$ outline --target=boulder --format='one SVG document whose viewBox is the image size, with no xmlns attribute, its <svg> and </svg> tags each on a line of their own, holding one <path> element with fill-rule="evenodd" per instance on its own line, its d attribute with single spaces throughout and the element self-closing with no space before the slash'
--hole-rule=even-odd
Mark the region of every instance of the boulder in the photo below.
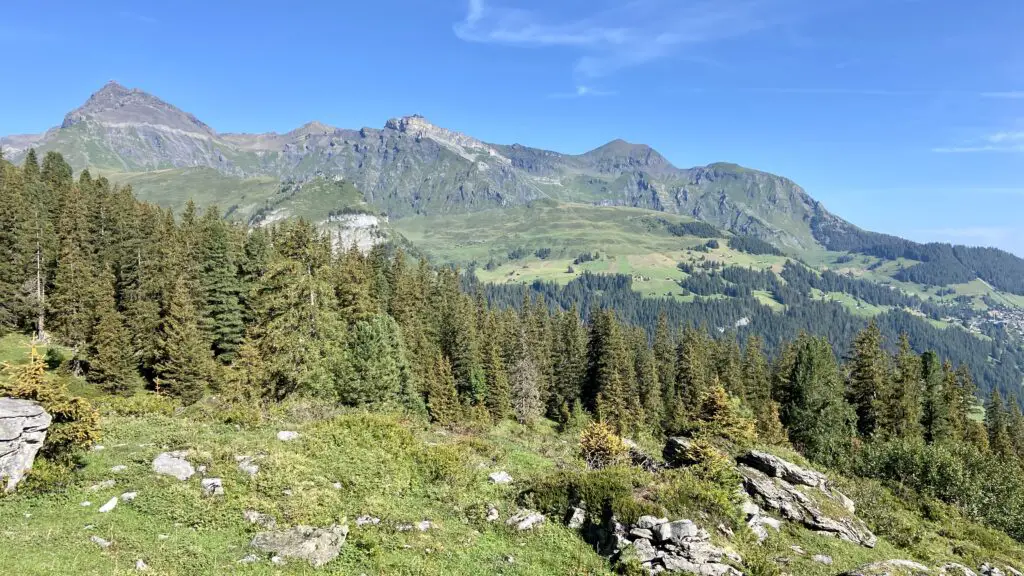
<svg viewBox="0 0 1024 576">
<path fill-rule="evenodd" d="M 32 465 L 35 457 L 42 446 L 53 418 L 37 403 L 33 401 L 9 398 L 0 398 L 0 481 L 3 485 L 3 492 L 10 492 L 18 485 Z"/>
<path fill-rule="evenodd" d="M 812 557 L 813 561 L 826 565 L 832 565 L 833 561 L 832 557 L 825 555 L 817 554 Z"/>
<path fill-rule="evenodd" d="M 90 537 L 90 541 L 98 546 L 103 549 L 109 548 L 113 543 L 100 537 L 95 535 Z"/>
<path fill-rule="evenodd" d="M 195 474 L 195 470 L 185 458 L 188 452 L 184 451 L 177 451 L 175 452 L 165 452 L 160 454 L 153 460 L 152 467 L 153 471 L 157 474 L 171 476 L 181 481 L 186 481 Z"/>
<path fill-rule="evenodd" d="M 224 492 L 222 480 L 221 478 L 205 478 L 201 480 L 201 488 L 204 496 L 210 497 L 211 496 L 223 496 Z"/>
<path fill-rule="evenodd" d="M 792 484 L 823 488 L 827 487 L 827 478 L 822 474 L 816 471 L 805 469 L 781 458 L 764 452 L 754 450 L 736 459 L 739 463 L 760 471 L 772 478 L 780 478 Z"/>
<path fill-rule="evenodd" d="M 930 576 L 935 573 L 930 571 L 927 567 L 915 562 L 906 560 L 886 560 L 863 565 L 843 573 L 838 576 Z"/>
<path fill-rule="evenodd" d="M 120 495 L 120 500 L 123 502 L 130 502 L 136 499 L 139 493 L 133 491 L 131 492 L 126 492 Z"/>
<path fill-rule="evenodd" d="M 512 482 L 513 480 L 512 476 L 505 471 L 492 472 L 494 473 L 489 474 L 489 478 L 490 482 L 497 484 L 507 484 Z"/>
<path fill-rule="evenodd" d="M 292 441 L 297 439 L 301 436 L 298 432 L 292 431 L 279 431 L 277 434 L 277 439 L 281 441 Z"/>
<path fill-rule="evenodd" d="M 586 512 L 583 508 L 577 507 L 571 507 L 568 512 L 566 521 L 567 527 L 574 530 L 578 530 L 584 526 L 586 519 Z"/>
<path fill-rule="evenodd" d="M 235 456 L 236 461 L 238 464 L 238 469 L 243 473 L 253 478 L 259 471 L 259 466 L 254 462 L 254 458 L 250 456 L 241 455 L 243 456 Z"/>
<path fill-rule="evenodd" d="M 692 452 L 694 441 L 685 437 L 669 437 L 663 450 L 663 457 L 667 465 L 671 467 L 679 467 L 692 466 L 699 462 L 690 459 L 689 456 Z"/>
<path fill-rule="evenodd" d="M 306 561 L 313 567 L 320 567 L 336 558 L 345 542 L 348 532 L 348 525 L 334 525 L 324 528 L 318 528 L 300 525 L 286 530 L 257 533 L 251 543 L 252 547 L 264 553 L 270 553 L 280 557 Z"/>
<path fill-rule="evenodd" d="M 656 472 L 662 470 L 665 466 L 657 461 L 657 460 L 646 452 L 635 442 L 629 439 L 624 438 L 623 441 L 627 449 L 630 460 L 632 464 L 648 472 Z"/>
<path fill-rule="evenodd" d="M 356 518 L 355 522 L 358 527 L 369 525 L 378 525 L 380 522 L 380 518 L 367 515 L 363 515 Z"/>
<path fill-rule="evenodd" d="M 654 559 L 658 557 L 658 552 L 653 545 L 648 539 L 640 538 L 633 541 L 633 548 L 636 556 L 641 563 L 653 561 Z"/>
<path fill-rule="evenodd" d="M 515 526 L 517 530 L 522 531 L 530 530 L 542 524 L 545 520 L 545 516 L 539 512 L 528 510 L 523 510 L 509 518 L 505 523 L 509 526 Z"/>
<path fill-rule="evenodd" d="M 113 497 L 107 502 L 97 510 L 101 513 L 107 513 L 112 511 L 117 505 L 118 501 L 119 501 L 117 497 Z"/>
<path fill-rule="evenodd" d="M 500 520 L 500 514 L 498 510 L 494 507 L 490 507 L 487 512 L 486 517 L 486 522 L 494 522 Z"/>
<path fill-rule="evenodd" d="M 654 532 L 656 539 L 660 542 L 665 543 L 682 544 L 685 540 L 692 539 L 704 539 L 707 535 L 705 531 L 702 535 L 702 530 L 690 520 L 677 520 L 679 521 L 669 522 L 657 526 Z"/>
</svg>

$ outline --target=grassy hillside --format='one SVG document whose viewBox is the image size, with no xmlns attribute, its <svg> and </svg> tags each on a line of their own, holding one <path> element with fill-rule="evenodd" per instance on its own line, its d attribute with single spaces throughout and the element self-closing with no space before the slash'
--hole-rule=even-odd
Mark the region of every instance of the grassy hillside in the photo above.
<svg viewBox="0 0 1024 576">
<path fill-rule="evenodd" d="M 311 574 L 315 571 L 299 561 L 273 566 L 265 556 L 250 564 L 237 562 L 251 553 L 248 543 L 259 528 L 243 520 L 245 509 L 273 516 L 279 527 L 347 522 L 352 529 L 339 557 L 315 574 L 476 575 L 611 574 L 611 566 L 579 535 L 551 516 L 538 530 L 522 532 L 484 518 L 492 505 L 504 520 L 519 508 L 522 492 L 567 470 L 584 470 L 577 453 L 577 431 L 560 432 L 547 420 L 528 429 L 512 422 L 472 429 L 429 426 L 419 419 L 400 414 L 347 411 L 311 401 L 294 401 L 246 414 L 225 414 L 212 399 L 183 410 L 150 395 L 118 400 L 93 392 L 89 395 L 104 410 L 102 446 L 83 455 L 81 468 L 65 487 L 54 487 L 42 462 L 20 492 L 0 498 L 0 564 L 13 574 L 30 576 L 56 574 L 106 575 L 136 573 L 135 562 L 142 559 L 154 575 L 247 574 Z M 910 558 L 930 564 L 954 561 L 976 566 L 983 561 L 1022 566 L 1024 549 L 1006 536 L 971 523 L 935 502 L 897 496 L 876 483 L 836 478 L 839 486 L 857 502 L 858 513 L 882 539 L 873 550 L 831 538 L 788 523 L 761 546 L 741 523 L 726 520 L 737 534 L 730 537 L 708 525 L 716 543 L 744 556 L 749 574 L 827 576 L 875 559 Z M 198 475 L 184 482 L 151 472 L 152 457 L 166 450 L 186 450 L 193 466 L 206 466 L 205 476 L 223 478 L 224 497 L 202 497 Z M 739 502 L 714 500 L 717 488 L 708 479 L 675 484 L 671 496 L 700 523 L 705 505 L 739 518 Z M 9 363 L 24 362 L 27 342 L 19 336 L 0 340 L 0 355 Z M 252 479 L 237 468 L 236 455 L 253 455 L 260 471 Z M 102 504 L 130 490 L 139 496 L 107 513 L 97 511 Z M 504 469 L 515 479 L 509 486 L 489 483 L 488 473 Z M 288 443 L 275 439 L 277 430 L 299 431 L 300 439 Z M 398 525 L 430 520 L 429 530 L 399 531 Z M 364 514 L 380 518 L 379 525 L 356 526 L 354 520 Z M 94 535 L 113 543 L 103 550 L 89 539 Z M 832 557 L 832 566 L 813 561 L 815 553 Z"/>
</svg>

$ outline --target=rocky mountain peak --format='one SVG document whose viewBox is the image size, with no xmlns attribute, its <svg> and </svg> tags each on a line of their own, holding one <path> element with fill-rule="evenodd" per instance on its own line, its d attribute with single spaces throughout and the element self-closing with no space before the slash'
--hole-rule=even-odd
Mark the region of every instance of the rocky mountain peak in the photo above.
<svg viewBox="0 0 1024 576">
<path fill-rule="evenodd" d="M 208 126 L 193 116 L 144 91 L 135 88 L 129 89 L 115 81 L 110 81 L 99 90 L 91 95 L 84 104 L 66 115 L 61 127 L 68 128 L 82 122 L 89 121 L 111 126 L 126 126 L 145 125 L 164 128 L 202 136 L 212 136 L 216 133 Z"/>
<path fill-rule="evenodd" d="M 510 160 L 502 155 L 493 147 L 477 139 L 462 133 L 438 126 L 430 122 L 423 116 L 416 114 L 413 115 L 390 119 L 385 123 L 385 128 L 408 134 L 416 138 L 427 138 L 432 140 L 470 161 L 482 160 L 487 158 L 508 164 Z"/>
<path fill-rule="evenodd" d="M 641 169 L 653 172 L 663 172 L 675 169 L 659 152 L 644 144 L 634 144 L 621 139 L 615 139 L 602 146 L 583 154 L 582 158 L 586 159 L 593 163 L 595 168 L 603 172 L 618 172 Z"/>
</svg>

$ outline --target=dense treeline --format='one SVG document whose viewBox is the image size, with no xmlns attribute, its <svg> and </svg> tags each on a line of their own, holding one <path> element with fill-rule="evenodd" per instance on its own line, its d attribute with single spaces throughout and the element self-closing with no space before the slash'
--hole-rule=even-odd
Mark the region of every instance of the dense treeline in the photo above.
<svg viewBox="0 0 1024 576">
<path fill-rule="evenodd" d="M 625 323 L 645 327 L 650 337 L 660 315 L 664 314 L 673 326 L 701 326 L 708 330 L 728 330 L 745 317 L 749 323 L 742 329 L 762 338 L 767 351 L 774 354 L 804 331 L 825 337 L 837 354 L 844 354 L 855 335 L 867 325 L 867 320 L 851 313 L 840 303 L 810 299 L 809 286 L 798 288 L 775 281 L 772 290 L 774 297 L 788 307 L 779 313 L 752 297 L 726 298 L 699 298 L 693 302 L 680 302 L 673 299 L 643 297 L 633 289 L 631 277 L 624 275 L 603 275 L 584 273 L 565 285 L 548 282 L 535 282 L 527 287 L 511 284 L 482 286 L 490 302 L 502 307 L 519 307 L 527 291 L 542 297 L 554 309 L 567 309 L 574 305 L 585 317 L 592 308 L 612 308 Z M 934 350 L 943 357 L 955 358 L 969 367 L 976 376 L 982 394 L 998 388 L 1005 395 L 1018 388 L 1021 381 L 1024 353 L 1003 333 L 990 340 L 981 339 L 963 330 L 937 328 L 919 316 L 900 309 L 893 309 L 879 315 L 875 318 L 887 341 L 894 343 L 901 333 L 907 333 L 916 351 Z M 465 278 L 466 290 L 475 290 L 472 278 Z"/>
<path fill-rule="evenodd" d="M 922 244 L 894 236 L 865 231 L 849 226 L 838 227 L 832 222 L 818 218 L 812 221 L 812 230 L 816 238 L 829 250 L 863 253 L 886 259 L 904 258 L 920 262 L 898 272 L 896 278 L 903 281 L 939 286 L 948 284 L 963 283 L 980 278 L 998 289 L 1017 294 L 1024 294 L 1024 260 L 1007 252 L 995 248 L 962 246 L 939 243 Z"/>
<path fill-rule="evenodd" d="M 565 425 L 592 416 L 623 436 L 709 433 L 742 442 L 789 443 L 817 462 L 888 480 L 913 472 L 915 488 L 957 505 L 967 512 L 1020 538 L 1023 496 L 1024 419 L 1016 401 L 993 391 L 988 400 L 984 425 L 971 419 L 976 384 L 968 365 L 955 365 L 934 350 L 916 354 L 903 334 L 894 353 L 885 346 L 885 323 L 851 323 L 842 329 L 855 332 L 839 360 L 828 337 L 808 335 L 819 326 L 837 327 L 853 318 L 827 303 L 797 308 L 769 320 L 749 297 L 734 300 L 749 312 L 753 329 L 741 344 L 732 330 L 715 339 L 697 325 L 717 326 L 736 313 L 736 304 L 703 301 L 684 307 L 657 300 L 631 300 L 629 278 L 586 276 L 547 299 L 540 284 L 532 292 L 477 284 L 458 271 L 409 260 L 400 249 L 379 245 L 368 253 L 333 249 L 330 235 L 301 220 L 253 229 L 225 222 L 212 207 L 201 214 L 191 202 L 181 216 L 135 200 L 130 191 L 84 172 L 75 181 L 64 159 L 51 152 L 40 165 L 31 153 L 22 169 L 0 162 L 0 250 L 4 256 L 0 306 L 3 330 L 30 332 L 70 348 L 69 358 L 52 359 L 112 395 L 131 395 L 144 388 L 192 404 L 211 392 L 229 406 L 251 406 L 301 395 L 359 407 L 387 406 L 418 413 L 441 425 L 486 425 L 510 417 L 526 424 L 545 416 Z M 41 367 L 38 359 L 15 378 L 45 388 Z M 932 472 L 931 458 L 961 472 L 955 477 Z M 772 325 L 803 330 L 789 340 Z M 979 487 L 992 490 L 998 501 L 973 496 Z M 775 339 L 773 359 L 758 331 Z M 637 321 L 652 320 L 650 334 Z M 584 323 L 575 302 L 585 305 Z"/>
<path fill-rule="evenodd" d="M 729 238 L 728 245 L 732 249 L 756 255 L 773 255 L 780 256 L 784 254 L 773 245 L 759 238 L 751 236 L 734 236 Z"/>
<path fill-rule="evenodd" d="M 691 236 L 703 238 L 719 238 L 724 236 L 719 230 L 712 225 L 705 222 L 697 221 L 692 222 L 672 223 L 668 223 L 666 228 L 669 233 L 678 236 Z"/>
</svg>

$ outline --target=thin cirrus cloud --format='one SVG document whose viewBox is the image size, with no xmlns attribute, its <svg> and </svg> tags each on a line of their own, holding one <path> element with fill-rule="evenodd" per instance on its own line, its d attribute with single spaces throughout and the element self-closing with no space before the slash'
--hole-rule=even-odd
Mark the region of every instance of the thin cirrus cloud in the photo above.
<svg viewBox="0 0 1024 576">
<path fill-rule="evenodd" d="M 576 92 L 552 95 L 556 97 L 575 97 L 605 95 L 609 93 L 592 88 L 592 80 L 605 78 L 619 71 L 685 52 L 699 45 L 741 36 L 769 27 L 779 12 L 770 9 L 785 0 L 704 0 L 696 2 L 681 2 L 677 0 L 633 0 L 616 4 L 575 18 L 557 19 L 543 12 L 500 6 L 489 0 L 469 0 L 466 17 L 452 27 L 457 37 L 468 42 L 535 48 L 558 47 L 576 51 L 577 55 L 572 71 L 577 87 Z"/>
<path fill-rule="evenodd" d="M 1019 153 L 1024 152 L 1024 131 L 1002 131 L 987 135 L 979 141 L 957 146 L 936 147 L 931 150 L 938 153 Z"/>
</svg>

